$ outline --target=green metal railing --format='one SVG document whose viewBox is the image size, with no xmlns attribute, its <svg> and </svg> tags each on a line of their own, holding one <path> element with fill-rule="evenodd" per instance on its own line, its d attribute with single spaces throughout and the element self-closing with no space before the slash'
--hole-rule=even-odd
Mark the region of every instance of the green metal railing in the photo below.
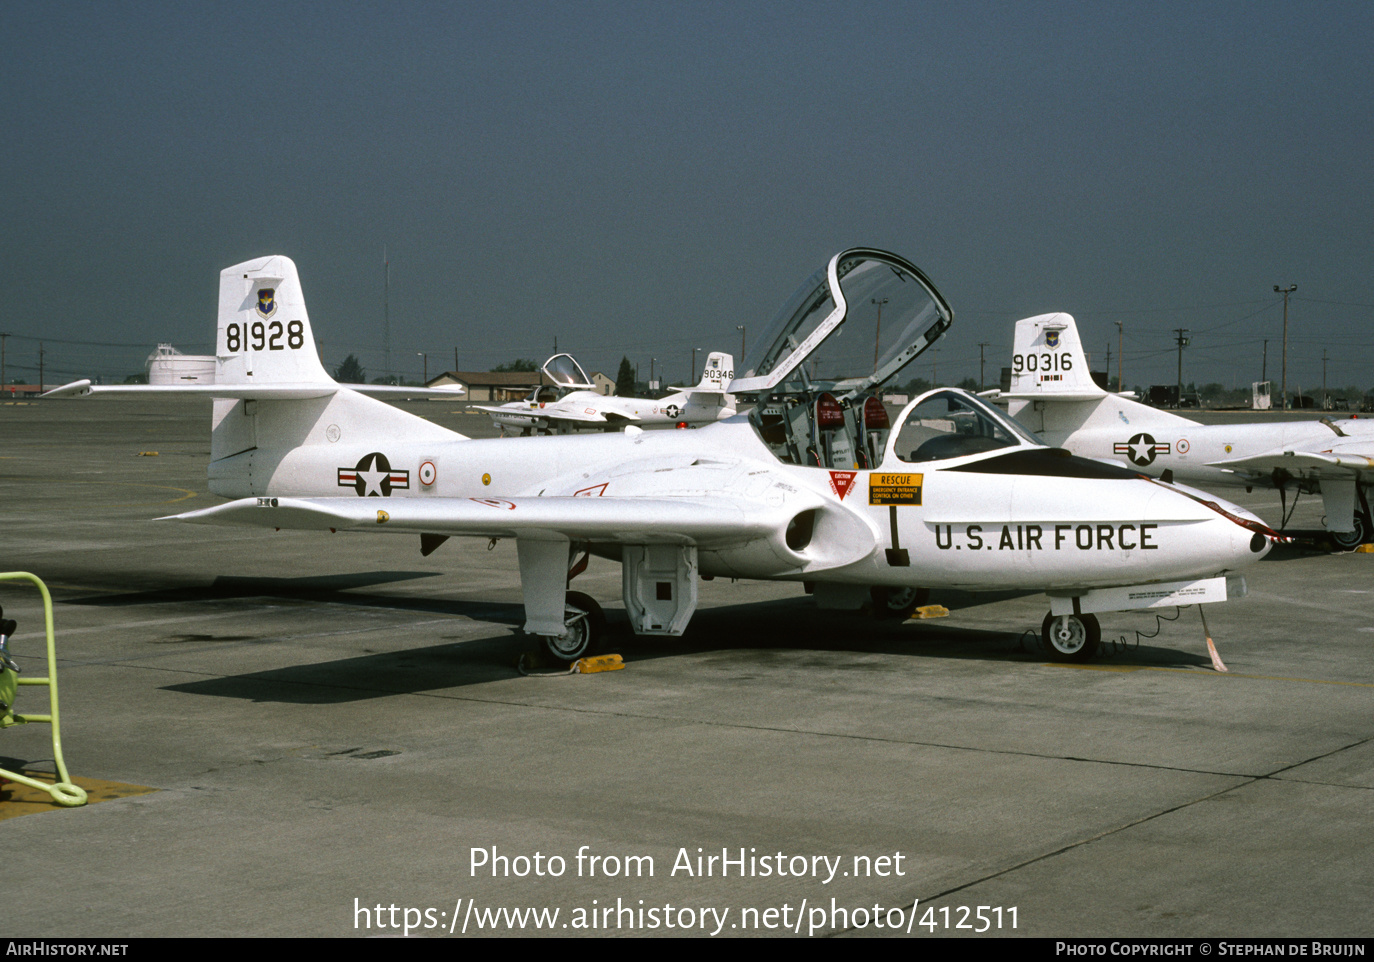
<svg viewBox="0 0 1374 962">
<path fill-rule="evenodd" d="M 87 804 L 87 793 L 72 782 L 66 767 L 61 746 L 59 719 L 59 709 L 52 601 L 48 588 L 39 578 L 29 572 L 2 572 L 0 580 L 29 580 L 36 586 L 43 599 L 47 655 L 47 676 L 30 678 L 19 676 L 17 682 L 19 686 L 47 685 L 49 693 L 49 712 L 45 714 L 20 714 L 11 707 L 8 713 L 0 716 L 0 728 L 22 723 L 47 723 L 51 725 L 53 754 L 57 777 L 56 783 L 50 784 L 34 779 L 22 774 L 0 769 L 0 776 L 48 793 L 58 805 L 73 807 Z"/>
</svg>

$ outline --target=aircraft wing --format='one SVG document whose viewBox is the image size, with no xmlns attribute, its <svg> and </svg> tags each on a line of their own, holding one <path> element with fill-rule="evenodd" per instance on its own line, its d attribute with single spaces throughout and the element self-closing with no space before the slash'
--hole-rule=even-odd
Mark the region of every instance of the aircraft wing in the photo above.
<svg viewBox="0 0 1374 962">
<path fill-rule="evenodd" d="M 196 384 L 174 385 L 97 385 L 84 378 L 44 393 L 41 397 L 87 397 L 95 394 L 114 395 L 175 395 L 233 399 L 304 399 L 328 396 L 342 389 L 375 396 L 406 397 L 463 397 L 467 391 L 461 386 L 427 388 L 392 385 L 374 385 L 333 383 Z"/>
<path fill-rule="evenodd" d="M 547 536 L 599 542 L 692 544 L 703 547 L 737 544 L 767 536 L 785 526 L 798 508 L 769 510 L 756 502 L 727 497 L 653 498 L 563 497 L 471 498 L 397 498 L 379 499 L 350 497 L 286 498 L 260 497 L 235 500 L 214 507 L 157 519 L 206 524 L 317 530 L 395 531 L 445 535 L 503 538 Z"/>
<path fill-rule="evenodd" d="M 1295 475 L 1310 477 L 1348 478 L 1353 474 L 1374 471 L 1374 443 L 1362 440 L 1357 442 L 1334 445 L 1323 451 L 1277 449 L 1255 456 L 1211 462 L 1210 466 L 1247 473 L 1268 474 L 1279 468 Z"/>
<path fill-rule="evenodd" d="M 579 410 L 565 409 L 545 410 L 540 416 L 552 422 L 568 422 L 582 424 L 600 424 L 626 422 L 635 422 L 641 419 L 637 416 L 620 412 L 610 412 L 586 408 Z"/>
</svg>

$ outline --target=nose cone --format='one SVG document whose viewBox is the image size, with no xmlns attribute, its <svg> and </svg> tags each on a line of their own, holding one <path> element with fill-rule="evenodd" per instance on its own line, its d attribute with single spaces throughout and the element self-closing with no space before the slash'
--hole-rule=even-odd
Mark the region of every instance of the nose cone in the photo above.
<svg viewBox="0 0 1374 962">
<path fill-rule="evenodd" d="M 1265 557 L 1277 541 L 1284 538 L 1250 511 L 1207 492 L 1176 484 L 1171 486 L 1182 495 L 1206 507 L 1218 517 L 1206 525 L 1208 541 L 1216 543 L 1210 545 L 1220 556 L 1227 559 L 1223 570 L 1232 570 L 1249 565 Z"/>
</svg>

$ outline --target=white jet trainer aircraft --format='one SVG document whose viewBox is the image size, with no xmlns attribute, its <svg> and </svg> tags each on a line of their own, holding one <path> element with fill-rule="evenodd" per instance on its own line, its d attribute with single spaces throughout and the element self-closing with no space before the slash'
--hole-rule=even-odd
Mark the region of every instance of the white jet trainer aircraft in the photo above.
<svg viewBox="0 0 1374 962">
<path fill-rule="evenodd" d="M 947 303 L 918 268 L 896 255 L 862 247 L 841 252 L 807 281 L 766 333 L 728 389 L 758 397 L 754 411 L 692 431 L 646 431 L 630 425 L 621 433 L 473 440 L 331 382 L 318 361 L 295 265 L 280 255 L 236 265 L 222 272 L 209 490 L 235 500 L 172 518 L 195 523 L 338 531 L 404 532 L 419 536 L 424 555 L 451 536 L 515 539 L 529 633 L 565 662 L 589 653 L 604 627 L 597 602 L 567 588 L 590 552 L 621 562 L 627 619 L 639 635 L 681 635 L 698 606 L 698 578 L 715 576 L 809 582 L 821 607 L 858 610 L 874 598 L 898 613 L 909 613 L 919 588 L 1044 590 L 1051 596 L 1042 632 L 1056 658 L 1086 660 L 1101 636 L 1094 612 L 1225 600 L 1227 575 L 1267 554 L 1273 533 L 1244 510 L 1114 467 L 1047 448 L 983 400 L 957 390 L 932 390 L 905 407 L 895 429 L 871 389 L 896 373 L 944 333 L 953 318 Z M 274 290 L 273 310 L 296 333 L 275 350 L 246 335 L 264 320 L 263 290 Z M 50 393 L 82 395 L 108 390 L 80 382 Z"/>
<path fill-rule="evenodd" d="M 497 406 L 472 405 L 486 412 L 505 434 L 506 428 L 517 428 L 523 433 L 559 433 L 581 428 L 616 429 L 625 425 L 691 425 L 722 420 L 737 413 L 734 398 L 724 390 L 734 376 L 732 355 L 717 352 L 708 355 L 700 384 L 694 387 L 683 387 L 658 400 L 599 395 L 581 367 L 569 354 L 557 354 L 544 363 L 542 370 L 554 383 L 535 389 L 526 399 Z"/>
<path fill-rule="evenodd" d="M 1010 413 L 1047 443 L 1089 458 L 1118 460 L 1151 477 L 1164 475 L 1198 484 L 1277 488 L 1281 494 L 1319 491 L 1323 500 L 1328 538 L 1339 548 L 1350 549 L 1374 538 L 1369 492 L 1374 485 L 1374 420 L 1358 419 L 1264 422 L 1205 425 L 1104 390 L 1093 382 L 1073 317 L 1058 312 L 1020 320 L 1015 328 L 1011 389 L 1000 396 L 1010 400 Z"/>
</svg>

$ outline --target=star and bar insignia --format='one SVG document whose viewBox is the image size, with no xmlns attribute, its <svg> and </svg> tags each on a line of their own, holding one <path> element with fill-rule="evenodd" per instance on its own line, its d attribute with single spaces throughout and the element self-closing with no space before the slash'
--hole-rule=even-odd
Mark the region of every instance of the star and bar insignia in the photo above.
<svg viewBox="0 0 1374 962">
<path fill-rule="evenodd" d="M 1119 455 L 1126 455 L 1131 462 L 1139 466 L 1147 466 L 1154 462 L 1157 455 L 1170 455 L 1172 446 L 1167 442 L 1157 442 L 1149 433 L 1138 433 L 1125 442 L 1115 442 L 1113 446 L 1113 453 Z"/>
<path fill-rule="evenodd" d="M 410 471 L 392 469 L 386 456 L 378 451 L 364 456 L 353 468 L 337 468 L 337 484 L 341 487 L 352 487 L 359 497 L 370 497 L 374 496 L 389 497 L 394 489 L 409 490 Z"/>
</svg>

